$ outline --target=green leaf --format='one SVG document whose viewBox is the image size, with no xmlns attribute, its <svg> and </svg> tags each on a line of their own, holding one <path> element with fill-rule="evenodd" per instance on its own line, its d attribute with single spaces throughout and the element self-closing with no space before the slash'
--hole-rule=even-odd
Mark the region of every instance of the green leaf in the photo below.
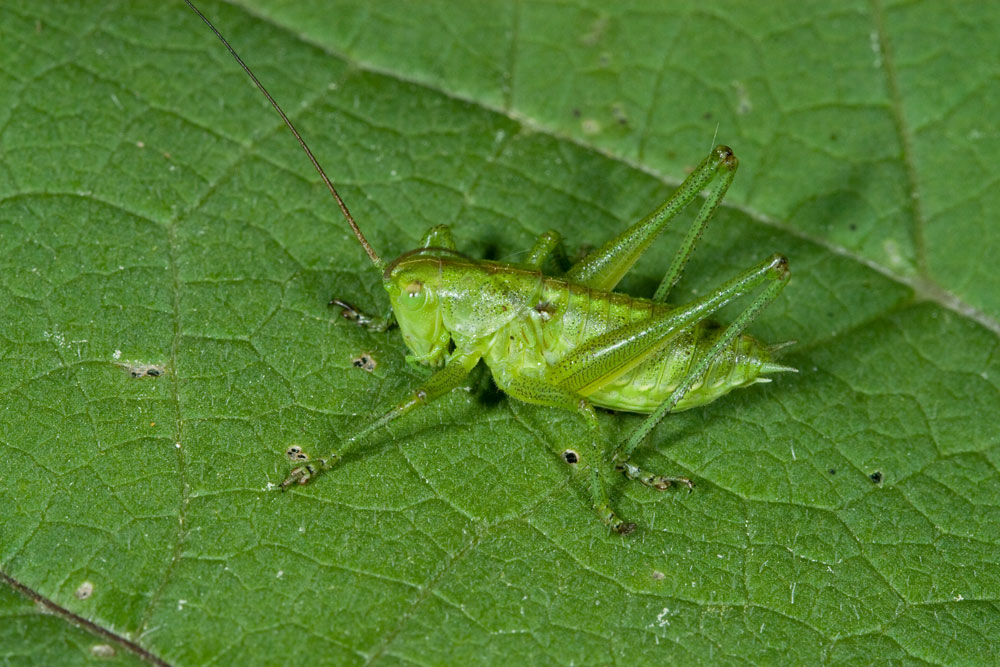
<svg viewBox="0 0 1000 667">
<path fill-rule="evenodd" d="M 376 312 L 388 307 L 379 279 L 294 140 L 214 37 L 182 3 L 5 3 L 0 24 L 0 424 L 0 573 L 60 615 L 40 615 L 13 587 L 3 592 L 0 657 L 26 663 L 87 662 L 108 638 L 76 628 L 75 616 L 115 636 L 118 659 L 129 660 L 125 641 L 170 664 L 448 663 L 991 662 L 1000 661 L 1000 391 L 1000 234 L 993 220 L 1000 207 L 1000 96 L 995 95 L 1000 5 L 993 3 L 701 3 L 255 2 L 202 7 L 245 57 L 306 136 L 376 249 L 389 259 L 415 246 L 427 226 L 449 223 L 461 248 L 475 257 L 513 258 L 548 228 L 562 232 L 571 252 L 603 241 L 662 201 L 717 140 L 735 147 L 742 170 L 673 295 L 687 300 L 777 250 L 792 260 L 793 283 L 752 328 L 766 341 L 798 340 L 783 359 L 800 370 L 665 420 L 637 455 L 639 464 L 696 480 L 691 495 L 611 481 L 612 504 L 640 529 L 628 538 L 611 535 L 590 512 L 586 470 L 569 470 L 558 454 L 584 433 L 577 416 L 506 399 L 481 368 L 467 385 L 415 414 L 310 486 L 280 495 L 271 488 L 288 472 L 287 447 L 321 455 L 414 389 L 426 374 L 408 367 L 399 333 L 373 334 L 350 325 L 325 304 L 334 295 Z M 625 292 L 650 295 L 684 229 L 677 223 L 621 285 Z M 641 422 L 640 415 L 601 415 L 609 446 Z M 371 373 L 351 363 L 362 352 L 378 363 Z"/>
</svg>

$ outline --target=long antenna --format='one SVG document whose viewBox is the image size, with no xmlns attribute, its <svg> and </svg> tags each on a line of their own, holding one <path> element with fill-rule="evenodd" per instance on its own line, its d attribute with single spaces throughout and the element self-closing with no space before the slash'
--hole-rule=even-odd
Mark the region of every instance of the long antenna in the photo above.
<svg viewBox="0 0 1000 667">
<path fill-rule="evenodd" d="M 304 151 L 332 195 L 356 237 L 375 266 L 380 269 L 384 268 L 385 263 L 374 250 L 361 231 L 343 200 L 308 146 L 293 124 L 279 105 L 235 50 L 209 19 L 189 0 L 184 0 L 193 12 L 199 16 L 214 33 L 249 77 L 270 103 L 292 133 Z"/>
</svg>

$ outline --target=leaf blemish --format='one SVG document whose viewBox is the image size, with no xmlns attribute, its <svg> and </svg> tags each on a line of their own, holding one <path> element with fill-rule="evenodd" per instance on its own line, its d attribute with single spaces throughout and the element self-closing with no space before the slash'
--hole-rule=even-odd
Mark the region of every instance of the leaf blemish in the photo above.
<svg viewBox="0 0 1000 667">
<path fill-rule="evenodd" d="M 88 581 L 83 581 L 78 587 L 74 593 L 75 597 L 82 600 L 90 597 L 93 593 L 94 587 L 92 583 Z"/>
<path fill-rule="evenodd" d="M 576 450 L 568 449 L 562 452 L 562 457 L 566 463 L 571 464 L 575 464 L 579 462 L 579 456 Z"/>
<path fill-rule="evenodd" d="M 377 362 L 372 354 L 367 352 L 363 352 L 357 357 L 352 359 L 352 365 L 357 368 L 361 368 L 368 372 L 373 372 L 377 366 Z"/>
<path fill-rule="evenodd" d="M 132 362 L 125 362 L 117 364 L 123 368 L 129 373 L 130 377 L 137 379 L 147 377 L 157 378 L 166 373 L 166 369 L 163 365 Z"/>
<path fill-rule="evenodd" d="M 114 647 L 108 644 L 96 644 L 91 647 L 90 652 L 94 657 L 101 658 L 113 658 L 116 654 Z"/>
<path fill-rule="evenodd" d="M 292 461 L 301 461 L 308 460 L 309 456 L 303 451 L 301 447 L 292 444 L 286 451 L 286 456 Z"/>
</svg>

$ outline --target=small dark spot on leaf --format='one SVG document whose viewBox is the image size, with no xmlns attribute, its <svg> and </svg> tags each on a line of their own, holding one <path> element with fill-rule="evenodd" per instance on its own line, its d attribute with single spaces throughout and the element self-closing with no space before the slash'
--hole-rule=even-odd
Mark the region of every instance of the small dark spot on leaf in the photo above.
<svg viewBox="0 0 1000 667">
<path fill-rule="evenodd" d="M 351 360 L 354 367 L 361 368 L 372 373 L 377 366 L 377 363 L 371 353 L 362 353 L 357 357 Z"/>
<path fill-rule="evenodd" d="M 628 118 L 623 103 L 616 103 L 612 105 L 612 113 L 618 123 L 623 126 L 628 125 Z"/>
<path fill-rule="evenodd" d="M 831 475 L 835 475 L 836 473 L 836 469 L 832 468 L 831 467 L 828 471 L 829 474 Z"/>
<path fill-rule="evenodd" d="M 876 484 L 881 484 L 883 477 L 881 472 L 877 471 L 870 475 L 871 481 Z"/>
<path fill-rule="evenodd" d="M 132 378 L 136 378 L 151 377 L 155 378 L 165 374 L 166 370 L 162 365 L 126 362 L 117 364 L 124 367 Z"/>
<path fill-rule="evenodd" d="M 705 112 L 702 117 L 706 121 L 711 119 L 712 117 L 712 113 L 710 112 Z"/>
<path fill-rule="evenodd" d="M 580 109 L 576 108 L 575 107 L 572 111 L 573 116 L 577 118 L 581 117 L 581 113 Z"/>
<path fill-rule="evenodd" d="M 579 462 L 579 456 L 577 452 L 571 449 L 568 449 L 562 452 L 562 457 L 566 463 L 571 464 L 575 464 Z"/>
<path fill-rule="evenodd" d="M 309 456 L 298 446 L 293 445 L 289 447 L 286 451 L 286 456 L 292 461 L 299 461 L 308 460 Z"/>
<path fill-rule="evenodd" d="M 857 226 L 855 223 L 851 223 L 850 225 L 849 223 L 849 228 L 851 231 L 855 231 L 857 230 Z"/>
<path fill-rule="evenodd" d="M 652 574 L 652 578 L 655 580 L 662 580 L 665 578 L 665 574 L 659 571 L 654 570 Z"/>
</svg>

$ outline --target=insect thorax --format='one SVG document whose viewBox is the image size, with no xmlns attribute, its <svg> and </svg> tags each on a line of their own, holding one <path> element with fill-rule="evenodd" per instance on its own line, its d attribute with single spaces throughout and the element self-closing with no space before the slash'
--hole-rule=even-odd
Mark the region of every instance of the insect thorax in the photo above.
<svg viewBox="0 0 1000 667">
<path fill-rule="evenodd" d="M 405 342 L 412 353 L 410 360 L 440 366 L 453 344 L 462 350 L 483 349 L 492 335 L 501 329 L 537 300 L 542 284 L 541 273 L 521 270 L 506 265 L 426 252 L 403 257 L 393 262 L 385 272 L 384 283 Z"/>
</svg>

